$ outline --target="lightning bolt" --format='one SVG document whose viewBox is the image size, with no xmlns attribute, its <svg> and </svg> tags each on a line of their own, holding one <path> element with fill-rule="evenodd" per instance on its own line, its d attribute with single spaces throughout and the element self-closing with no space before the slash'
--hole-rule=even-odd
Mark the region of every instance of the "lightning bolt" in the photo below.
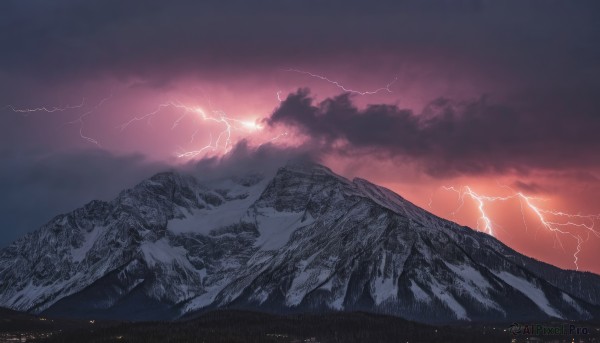
<svg viewBox="0 0 600 343">
<path fill-rule="evenodd" d="M 134 123 L 141 121 L 148 121 L 158 114 L 163 110 L 167 108 L 172 108 L 182 111 L 181 115 L 175 119 L 171 127 L 172 130 L 179 126 L 182 120 L 189 115 L 193 115 L 195 119 L 217 123 L 222 125 L 223 129 L 218 134 L 216 139 L 213 143 L 212 133 L 209 144 L 196 150 L 180 152 L 175 155 L 179 158 L 192 158 L 208 150 L 214 151 L 220 148 L 226 153 L 232 146 L 232 130 L 257 131 L 263 128 L 260 124 L 252 121 L 236 119 L 229 116 L 223 111 L 219 110 L 212 110 L 208 113 L 202 108 L 198 106 L 190 106 L 177 101 L 170 101 L 158 105 L 154 111 L 138 116 L 132 118 L 118 127 L 122 130 L 124 130 Z M 190 139 L 190 143 L 192 143 L 199 130 L 195 130 Z"/>
<path fill-rule="evenodd" d="M 359 91 L 348 88 L 341 84 L 340 82 L 332 80 L 327 77 L 306 71 L 295 69 L 283 69 L 283 71 L 297 73 L 305 75 L 322 80 L 331 84 L 344 91 L 345 92 L 360 95 L 373 95 L 385 91 L 392 94 L 391 87 L 397 80 L 399 78 L 396 76 L 384 87 L 379 88 L 371 91 Z M 279 99 L 279 93 L 278 96 Z"/>
<path fill-rule="evenodd" d="M 63 125 L 68 125 L 79 124 L 79 134 L 82 139 L 99 147 L 102 145 L 95 139 L 88 136 L 84 134 L 84 126 L 85 124 L 84 119 L 93 113 L 99 108 L 107 101 L 113 97 L 113 93 L 111 89 L 111 92 L 109 96 L 100 100 L 95 106 L 86 112 L 81 115 L 76 119 L 72 121 L 66 123 Z"/>
<path fill-rule="evenodd" d="M 454 187 L 441 187 L 447 191 L 457 192 L 460 201 L 459 206 L 452 213 L 453 216 L 463 207 L 466 196 L 474 201 L 477 207 L 480 216 L 477 222 L 477 230 L 482 231 L 494 236 L 494 224 L 488 214 L 486 213 L 485 204 L 500 201 L 518 200 L 523 222 L 527 231 L 527 224 L 525 218 L 525 210 L 529 210 L 536 218 L 542 227 L 553 233 L 556 240 L 563 248 L 559 235 L 564 236 L 568 236 L 574 239 L 576 243 L 576 250 L 573 254 L 573 261 L 577 270 L 579 270 L 579 254 L 581 251 L 581 245 L 585 241 L 581 235 L 571 232 L 570 228 L 582 229 L 586 231 L 588 239 L 591 233 L 600 239 L 600 232 L 594 229 L 596 221 L 600 220 L 600 215 L 588 215 L 574 214 L 558 211 L 544 209 L 534 203 L 537 200 L 543 200 L 543 199 L 526 195 L 521 192 L 514 192 L 508 196 L 493 196 L 481 195 L 472 190 L 470 186 L 465 186 L 458 189 Z"/>
<path fill-rule="evenodd" d="M 281 139 L 282 137 L 286 137 L 290 134 L 287 131 L 282 133 L 281 133 L 277 135 L 272 138 L 265 141 L 259 144 L 258 147 L 262 146 L 262 145 L 274 142 Z"/>
<path fill-rule="evenodd" d="M 209 149 L 212 149 L 214 152 L 217 148 L 217 145 L 213 145 L 212 138 L 212 134 L 210 134 L 210 139 L 209 144 L 197 150 L 189 151 L 177 154 L 178 159 L 179 158 L 192 158 L 196 156 Z"/>
<path fill-rule="evenodd" d="M 3 108 L 8 109 L 14 112 L 26 115 L 37 112 L 53 113 L 58 112 L 64 112 L 70 110 L 83 109 L 86 105 L 86 99 L 82 98 L 82 102 L 76 105 L 54 106 L 47 106 L 27 108 L 18 108 L 13 105 L 8 105 Z M 79 134 L 82 139 L 99 147 L 101 146 L 97 140 L 84 134 L 84 119 L 95 111 L 112 97 L 112 90 L 110 96 L 101 100 L 98 104 L 82 114 L 75 120 L 65 123 L 62 126 L 74 124 L 79 124 Z"/>
<path fill-rule="evenodd" d="M 74 105 L 58 106 L 48 107 L 46 106 L 30 108 L 17 108 L 13 105 L 6 105 L 3 109 L 9 109 L 14 112 L 17 113 L 27 114 L 37 112 L 44 112 L 48 113 L 61 112 L 74 109 L 79 109 L 85 107 L 85 98 L 83 98 L 80 104 Z"/>
</svg>

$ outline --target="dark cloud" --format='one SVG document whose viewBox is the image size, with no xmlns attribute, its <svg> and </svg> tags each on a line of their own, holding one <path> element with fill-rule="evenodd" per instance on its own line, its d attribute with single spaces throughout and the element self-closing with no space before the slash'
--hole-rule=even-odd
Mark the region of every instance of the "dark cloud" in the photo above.
<svg viewBox="0 0 600 343">
<path fill-rule="evenodd" d="M 539 109 L 532 105 L 526 110 L 519 107 L 495 103 L 485 97 L 469 102 L 456 102 L 446 99 L 438 99 L 432 102 L 420 113 L 390 105 L 370 105 L 363 109 L 354 105 L 348 93 L 316 103 L 311 97 L 307 89 L 303 89 L 289 95 L 273 113 L 267 121 L 270 125 L 282 124 L 296 129 L 310 138 L 311 144 L 317 145 L 321 151 L 349 155 L 362 154 L 407 161 L 416 161 L 431 175 L 440 177 L 505 172 L 509 171 L 526 172 L 532 169 L 565 170 L 580 168 L 598 168 L 600 164 L 597 153 L 600 149 L 600 136 L 596 133 L 600 120 L 595 107 L 587 108 L 583 111 L 564 111 L 560 108 L 552 110 L 544 102 Z"/>
<path fill-rule="evenodd" d="M 254 147 L 250 146 L 247 141 L 243 140 L 235 145 L 230 152 L 222 156 L 205 158 L 195 162 L 191 162 L 183 168 L 188 172 L 194 174 L 199 180 L 207 180 L 226 177 L 236 176 L 240 176 L 240 173 L 257 173 L 266 175 L 275 171 L 284 165 L 290 163 L 301 163 L 320 162 L 319 157 L 315 150 L 310 145 L 305 145 L 298 147 L 281 147 L 269 143 Z"/>
<path fill-rule="evenodd" d="M 373 2 L 354 0 L 315 1 L 241 0 L 169 1 L 148 0 L 120 1 L 91 1 L 59 0 L 55 1 L 7 0 L 0 3 L 0 76 L 18 75 L 21 83 L 29 77 L 29 84 L 64 82 L 110 75 L 120 78 L 135 76 L 153 80 L 151 84 L 161 84 L 166 79 L 192 73 L 204 78 L 217 74 L 291 66 L 357 60 L 368 68 L 375 68 L 380 55 L 398 63 L 418 61 L 445 69 L 452 73 L 465 72 L 468 67 L 500 78 L 510 68 L 519 82 L 544 79 L 564 82 L 583 75 L 598 75 L 599 5 L 597 1 L 553 1 L 425 0 L 383 1 Z"/>
<path fill-rule="evenodd" d="M 167 168 L 164 164 L 150 162 L 139 155 L 118 156 L 98 150 L 92 151 L 65 153 L 19 152 L 4 149 L 0 154 L 0 188 L 2 192 L 0 199 L 0 217 L 2 221 L 0 228 L 0 248 L 26 233 L 36 229 L 58 214 L 68 212 L 94 199 L 110 200 L 122 190 L 133 185 L 156 172 Z"/>
<path fill-rule="evenodd" d="M 299 162 L 316 161 L 310 150 L 303 148 L 281 148 L 267 143 L 257 148 L 250 147 L 245 141 L 240 141 L 227 155 L 194 161 L 184 165 L 175 166 L 149 161 L 141 155 L 115 155 L 105 151 L 99 150 L 64 153 L 0 151 L 0 188 L 2 192 L 0 199 L 0 217 L 2 221 L 0 228 L 0 247 L 4 246 L 28 232 L 37 229 L 58 214 L 69 212 L 92 200 L 97 199 L 109 201 L 116 197 L 120 191 L 133 186 L 156 173 L 167 170 L 175 170 L 192 174 L 202 181 L 234 176 L 241 176 L 240 173 L 259 173 L 267 175 L 288 162 Z"/>
</svg>

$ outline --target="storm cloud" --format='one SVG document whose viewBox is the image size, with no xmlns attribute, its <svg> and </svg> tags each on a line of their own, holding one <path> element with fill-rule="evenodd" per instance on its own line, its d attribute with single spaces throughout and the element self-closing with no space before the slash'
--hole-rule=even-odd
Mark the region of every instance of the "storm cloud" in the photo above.
<svg viewBox="0 0 600 343">
<path fill-rule="evenodd" d="M 484 97 L 468 102 L 459 102 L 443 99 L 434 100 L 419 113 L 393 105 L 370 105 L 360 109 L 354 104 L 350 94 L 345 94 L 316 103 L 307 89 L 301 89 L 286 98 L 267 120 L 269 125 L 284 125 L 294 128 L 309 138 L 310 142 L 324 152 L 345 155 L 372 155 L 390 159 L 417 161 L 431 176 L 444 177 L 478 174 L 512 172 L 526 172 L 532 169 L 563 170 L 600 167 L 596 152 L 600 150 L 600 136 L 596 133 L 600 123 L 597 106 L 580 111 L 563 111 L 560 107 L 552 109 L 544 104 L 538 108 L 530 106 L 526 109 L 494 102 Z"/>
<path fill-rule="evenodd" d="M 379 1 L 375 4 L 365 1 L 288 1 L 260 0 L 251 2 L 238 0 L 215 1 L 87 1 L 59 0 L 55 1 L 10 0 L 0 3 L 0 44 L 4 47 L 0 59 L 0 73 L 5 79 L 18 75 L 12 86 L 74 82 L 108 75 L 120 79 L 135 78 L 156 86 L 164 85 L 167 80 L 185 75 L 196 75 L 203 78 L 252 72 L 280 67 L 355 62 L 373 70 L 385 60 L 388 64 L 421 63 L 430 71 L 446 70 L 449 74 L 480 72 L 496 77 L 499 83 L 516 76 L 518 83 L 571 82 L 586 72 L 591 81 L 598 73 L 600 4 L 596 1 L 491 1 L 483 0 L 435 1 L 431 0 Z"/>
<path fill-rule="evenodd" d="M 2 192 L 0 199 L 0 218 L 2 218 L 0 236 L 0 248 L 24 234 L 40 227 L 56 215 L 69 212 L 94 199 L 110 200 L 125 188 L 131 187 L 143 179 L 168 168 L 165 164 L 149 161 L 141 155 L 116 155 L 102 151 L 87 151 L 63 153 L 35 151 L 25 152 L 2 150 L 0 156 L 2 167 L 0 171 L 0 188 Z"/>
<path fill-rule="evenodd" d="M 93 200 L 111 201 L 122 191 L 133 186 L 156 173 L 171 170 L 193 175 L 202 182 L 254 173 L 268 176 L 287 163 L 300 162 L 316 162 L 317 158 L 312 150 L 302 147 L 288 148 L 265 144 L 257 148 L 249 146 L 246 141 L 239 141 L 225 156 L 213 157 L 178 165 L 173 165 L 149 160 L 141 154 L 120 155 L 100 150 L 56 153 L 56 152 L 29 151 L 26 153 L 7 150 L 0 151 L 0 160 L 2 164 L 0 171 L 0 188 L 2 192 L 0 199 L 0 248 L 26 233 L 38 228 L 57 215 L 69 212 Z"/>
<path fill-rule="evenodd" d="M 215 179 L 230 177 L 244 176 L 240 174 L 253 173 L 265 175 L 269 175 L 288 163 L 317 163 L 321 162 L 318 153 L 310 145 L 304 145 L 296 147 L 285 147 L 279 146 L 269 143 L 258 146 L 259 147 L 250 146 L 247 141 L 243 140 L 232 147 L 231 151 L 222 156 L 216 156 L 205 158 L 195 162 L 191 162 L 181 167 L 181 170 L 191 174 L 201 181 L 209 181 Z"/>
</svg>

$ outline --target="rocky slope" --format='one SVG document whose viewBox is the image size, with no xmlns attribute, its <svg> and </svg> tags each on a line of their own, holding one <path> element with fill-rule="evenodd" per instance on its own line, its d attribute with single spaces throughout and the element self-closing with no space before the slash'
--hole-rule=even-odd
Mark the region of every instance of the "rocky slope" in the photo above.
<svg viewBox="0 0 600 343">
<path fill-rule="evenodd" d="M 122 319 L 171 319 L 214 308 L 243 308 L 280 312 L 339 310 L 359 310 L 390 314 L 425 322 L 446 322 L 460 320 L 491 320 L 506 321 L 555 318 L 588 319 L 600 315 L 600 275 L 562 270 L 519 254 L 492 237 L 434 216 L 390 191 L 360 179 L 349 181 L 318 165 L 287 165 L 272 175 L 251 174 L 202 184 L 193 177 L 172 172 L 158 174 L 121 194 L 111 202 L 94 201 L 68 214 L 59 215 L 44 226 L 0 251 L 0 305 L 18 310 L 53 315 Z"/>
</svg>

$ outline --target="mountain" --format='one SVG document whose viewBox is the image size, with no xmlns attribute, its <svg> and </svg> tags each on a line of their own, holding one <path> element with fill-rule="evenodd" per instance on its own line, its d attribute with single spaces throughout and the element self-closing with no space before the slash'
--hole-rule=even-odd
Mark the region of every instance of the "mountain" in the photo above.
<svg viewBox="0 0 600 343">
<path fill-rule="evenodd" d="M 488 235 L 440 218 L 414 205 L 391 191 L 362 179 L 347 180 L 322 166 L 309 164 L 290 164 L 271 174 L 249 174 L 203 183 L 193 176 L 174 172 L 160 173 L 121 193 L 112 202 L 94 201 L 70 213 L 57 216 L 40 229 L 27 235 L 0 251 L 0 306 L 52 316 L 145 320 L 187 317 L 215 308 L 251 309 L 279 313 L 325 311 L 362 311 L 394 315 L 423 322 L 543 320 L 551 318 L 584 320 L 600 316 L 600 275 L 563 270 L 522 255 Z"/>
</svg>

